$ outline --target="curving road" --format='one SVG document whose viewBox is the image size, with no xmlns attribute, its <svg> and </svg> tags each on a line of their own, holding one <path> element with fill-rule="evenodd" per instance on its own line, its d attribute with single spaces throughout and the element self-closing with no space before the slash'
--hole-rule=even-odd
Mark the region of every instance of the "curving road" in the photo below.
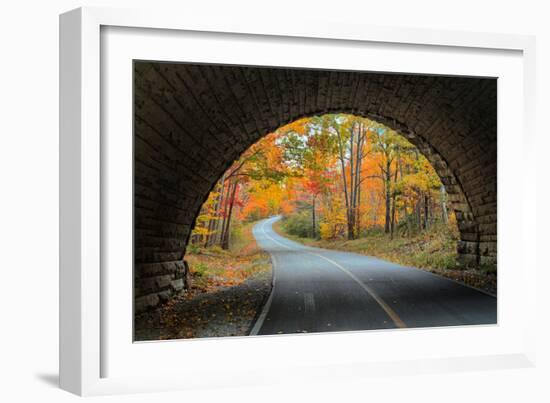
<svg viewBox="0 0 550 403">
<path fill-rule="evenodd" d="M 280 218 L 274 217 L 262 221 L 255 226 L 253 232 L 258 244 L 271 255 L 273 264 L 273 289 L 251 331 L 251 335 L 310 332 L 380 329 L 402 327 L 426 327 L 464 325 L 495 324 L 497 319 L 497 299 L 448 279 L 418 269 L 402 266 L 375 258 L 351 253 L 304 246 L 279 235 L 273 230 L 272 224 Z"/>
</svg>

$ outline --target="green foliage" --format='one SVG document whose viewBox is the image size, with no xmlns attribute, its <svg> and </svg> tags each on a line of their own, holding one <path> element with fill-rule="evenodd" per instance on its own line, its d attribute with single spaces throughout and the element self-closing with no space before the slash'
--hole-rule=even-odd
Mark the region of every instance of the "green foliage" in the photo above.
<svg viewBox="0 0 550 403">
<path fill-rule="evenodd" d="M 435 225 L 427 231 L 408 238 L 400 237 L 390 239 L 389 235 L 384 233 L 383 228 L 371 228 L 363 233 L 361 238 L 354 240 L 337 239 L 316 241 L 309 239 L 305 236 L 290 232 L 284 222 L 280 227 L 285 235 L 289 235 L 294 240 L 310 245 L 330 249 L 342 250 L 379 257 L 399 264 L 427 269 L 446 270 L 457 269 L 456 235 L 444 225 Z"/>
<path fill-rule="evenodd" d="M 199 245 L 191 243 L 189 243 L 187 247 L 186 254 L 196 254 L 200 253 L 200 249 Z"/>
<path fill-rule="evenodd" d="M 312 231 L 312 222 L 311 211 L 304 210 L 284 218 L 283 223 L 285 230 L 289 234 L 304 238 L 311 237 Z M 315 233 L 319 233 L 318 228 Z"/>
<path fill-rule="evenodd" d="M 231 227 L 231 241 L 230 250 L 235 251 L 239 251 L 248 240 L 245 237 L 243 233 L 243 226 L 240 222 L 235 221 L 233 225 Z"/>
<path fill-rule="evenodd" d="M 289 168 L 299 172 L 303 170 L 307 156 L 311 151 L 307 145 L 307 139 L 303 136 L 295 132 L 291 131 L 278 140 L 278 145 L 283 149 L 283 157 Z"/>
<path fill-rule="evenodd" d="M 209 267 L 207 263 L 203 262 L 197 262 L 193 267 L 194 274 L 201 277 L 203 276 L 209 271 Z"/>
</svg>

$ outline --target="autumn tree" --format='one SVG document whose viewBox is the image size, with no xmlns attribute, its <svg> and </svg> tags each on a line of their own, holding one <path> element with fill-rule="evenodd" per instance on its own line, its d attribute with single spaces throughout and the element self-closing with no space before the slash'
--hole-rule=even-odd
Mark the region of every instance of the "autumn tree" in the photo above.
<svg viewBox="0 0 550 403">
<path fill-rule="evenodd" d="M 402 136 L 385 126 L 365 118 L 342 114 L 328 114 L 299 120 L 283 127 L 268 135 L 252 146 L 225 172 L 202 207 L 192 234 L 192 242 L 207 246 L 219 245 L 224 248 L 229 248 L 233 220 L 240 222 L 256 220 L 281 213 L 288 217 L 300 215 L 302 224 L 308 226 L 299 232 L 310 237 L 328 239 L 344 237 L 351 240 L 362 236 L 362 229 L 380 228 L 393 239 L 398 229 L 402 235 L 427 230 L 437 220 L 449 222 L 449 213 L 445 189 L 435 171 L 424 156 Z"/>
</svg>

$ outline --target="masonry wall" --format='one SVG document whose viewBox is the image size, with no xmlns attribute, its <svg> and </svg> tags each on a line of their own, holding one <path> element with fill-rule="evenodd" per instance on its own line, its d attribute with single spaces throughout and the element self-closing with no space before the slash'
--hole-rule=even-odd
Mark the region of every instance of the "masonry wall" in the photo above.
<svg viewBox="0 0 550 403">
<path fill-rule="evenodd" d="M 497 152 L 496 79 L 468 78 L 289 69 L 134 62 L 135 242 L 135 267 L 136 313 L 155 306 L 184 289 L 187 270 L 183 260 L 185 248 L 197 213 L 216 181 L 240 154 L 263 136 L 301 117 L 332 112 L 343 112 L 369 117 L 395 129 L 417 146 L 433 165 L 449 193 L 450 203 L 456 214 L 460 233 L 458 251 L 463 264 L 475 267 L 485 264 L 496 264 L 497 226 Z"/>
</svg>

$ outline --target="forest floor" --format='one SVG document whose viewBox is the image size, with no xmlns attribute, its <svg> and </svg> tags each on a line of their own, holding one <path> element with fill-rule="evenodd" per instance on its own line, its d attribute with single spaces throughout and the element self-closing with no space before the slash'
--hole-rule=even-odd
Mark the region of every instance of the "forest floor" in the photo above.
<svg viewBox="0 0 550 403">
<path fill-rule="evenodd" d="M 281 235 L 306 245 L 322 248 L 351 252 L 376 257 L 405 266 L 410 266 L 434 273 L 484 291 L 494 296 L 497 292 L 497 276 L 495 271 L 467 269 L 459 266 L 457 262 L 456 241 L 450 232 L 443 229 L 435 229 L 421 233 L 411 237 L 395 237 L 392 241 L 388 235 L 381 232 L 375 232 L 355 240 L 336 239 L 332 240 L 317 240 L 309 238 L 304 238 L 293 235 L 285 231 L 283 221 L 278 221 L 273 226 L 274 230 Z"/>
<path fill-rule="evenodd" d="M 136 317 L 135 332 L 135 340 L 155 340 L 248 335 L 263 304 L 271 291 L 272 271 L 269 256 L 259 249 L 252 234 L 253 222 L 243 226 L 237 235 L 230 250 L 224 250 L 218 247 L 200 248 L 188 248 L 186 256 L 190 271 L 188 279 L 189 289 L 183 294 L 171 300 L 159 308 Z"/>
</svg>

